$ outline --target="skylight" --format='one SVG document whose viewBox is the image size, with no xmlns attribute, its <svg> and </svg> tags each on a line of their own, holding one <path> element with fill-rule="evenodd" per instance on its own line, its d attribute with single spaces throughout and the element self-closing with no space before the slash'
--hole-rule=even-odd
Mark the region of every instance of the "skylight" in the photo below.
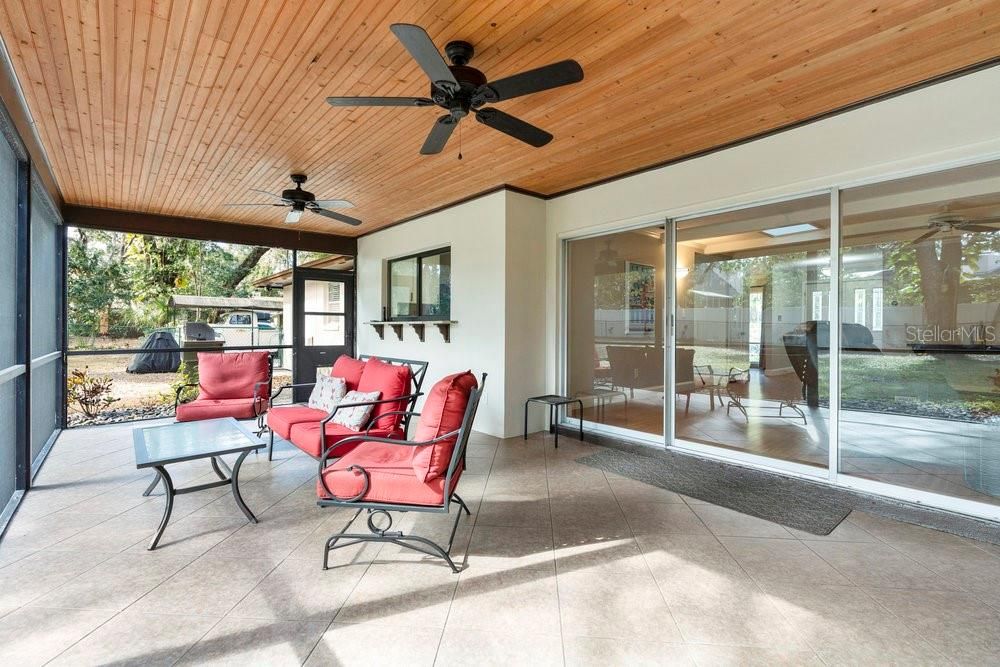
<svg viewBox="0 0 1000 667">
<path fill-rule="evenodd" d="M 766 234 L 773 237 L 777 237 L 817 230 L 819 228 L 814 225 L 806 223 L 802 223 L 761 230 Z"/>
</svg>

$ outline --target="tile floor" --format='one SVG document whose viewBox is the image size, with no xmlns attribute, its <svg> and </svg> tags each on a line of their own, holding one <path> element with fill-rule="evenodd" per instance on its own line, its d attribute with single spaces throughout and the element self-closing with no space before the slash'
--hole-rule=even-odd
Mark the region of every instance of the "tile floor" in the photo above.
<svg viewBox="0 0 1000 667">
<path fill-rule="evenodd" d="M 323 542 L 345 520 L 344 512 L 318 509 L 313 502 L 314 461 L 281 446 L 273 463 L 251 455 L 243 469 L 241 489 L 262 523 L 246 525 L 225 488 L 180 496 L 160 549 L 148 553 L 144 548 L 159 519 L 163 499 L 140 496 L 150 476 L 134 469 L 129 426 L 76 429 L 63 434 L 0 545 L 0 664 L 373 664 L 602 664 L 996 664 L 1000 658 L 1000 548 L 856 512 L 827 538 L 799 532 L 574 463 L 594 447 L 561 437 L 558 453 L 539 435 L 527 442 L 474 435 L 460 492 L 475 513 L 460 526 L 455 553 L 466 569 L 456 576 L 441 563 L 389 546 L 357 547 L 334 552 L 335 569 L 325 572 L 319 567 Z M 444 516 L 407 515 L 402 524 L 440 536 L 448 527 Z M 203 461 L 177 467 L 177 481 L 195 483 L 213 478 Z"/>
</svg>

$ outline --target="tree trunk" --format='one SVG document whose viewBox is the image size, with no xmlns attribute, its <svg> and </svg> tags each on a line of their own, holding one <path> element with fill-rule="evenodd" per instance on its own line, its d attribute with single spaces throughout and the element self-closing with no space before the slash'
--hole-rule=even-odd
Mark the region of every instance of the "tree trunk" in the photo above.
<svg viewBox="0 0 1000 667">
<path fill-rule="evenodd" d="M 247 276 L 252 271 L 270 248 L 264 247 L 253 247 L 225 282 L 224 286 L 228 292 L 232 292 Z"/>
<path fill-rule="evenodd" d="M 916 258 L 920 273 L 920 285 L 924 300 L 925 324 L 939 327 L 938 337 L 947 336 L 958 327 L 958 302 L 962 257 L 962 248 L 960 236 L 941 239 L 940 259 L 935 250 L 936 245 L 933 241 L 919 243 L 916 247 Z M 942 340 L 939 342 L 959 342 Z"/>
</svg>

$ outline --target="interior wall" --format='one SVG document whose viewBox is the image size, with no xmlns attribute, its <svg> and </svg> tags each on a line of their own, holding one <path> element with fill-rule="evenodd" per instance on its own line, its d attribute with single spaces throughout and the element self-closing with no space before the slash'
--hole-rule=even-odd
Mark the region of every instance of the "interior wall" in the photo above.
<svg viewBox="0 0 1000 667">
<path fill-rule="evenodd" d="M 546 373 L 549 392 L 561 387 L 560 348 L 562 344 L 559 317 L 562 302 L 561 245 L 567 237 L 613 230 L 629 224 L 681 216 L 852 183 L 866 179 L 890 176 L 975 159 L 1000 156 L 1000 67 L 994 67 L 879 102 L 739 146 L 558 197 L 547 202 L 546 276 Z"/>
</svg>

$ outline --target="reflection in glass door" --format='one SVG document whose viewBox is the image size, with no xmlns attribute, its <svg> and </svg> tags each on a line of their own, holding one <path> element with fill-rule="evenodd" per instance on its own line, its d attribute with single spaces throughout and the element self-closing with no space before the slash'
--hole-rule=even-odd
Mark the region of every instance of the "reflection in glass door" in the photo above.
<svg viewBox="0 0 1000 667">
<path fill-rule="evenodd" d="M 826 469 L 829 457 L 829 324 L 816 298 L 830 291 L 830 195 L 823 194 L 675 222 L 675 263 L 674 436 L 678 440 L 726 448 L 774 459 Z"/>
</svg>

